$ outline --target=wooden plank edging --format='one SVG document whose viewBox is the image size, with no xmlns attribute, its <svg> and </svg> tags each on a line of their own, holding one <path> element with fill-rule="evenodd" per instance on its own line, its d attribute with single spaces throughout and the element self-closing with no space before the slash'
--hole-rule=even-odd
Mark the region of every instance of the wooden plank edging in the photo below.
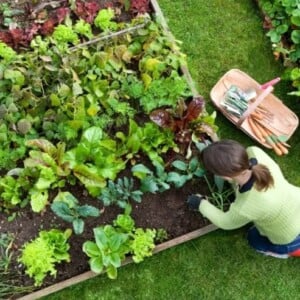
<svg viewBox="0 0 300 300">
<path fill-rule="evenodd" d="M 88 271 L 81 274 L 53 285 L 19 298 L 17 300 L 33 300 L 38 299 L 59 291 L 63 289 L 82 282 L 97 276 L 101 275 L 102 273 L 98 274 L 91 271 Z M 217 229 L 216 225 L 211 224 L 204 227 L 163 243 L 156 246 L 153 252 L 155 254 L 183 243 L 197 238 L 213 231 Z M 122 266 L 126 265 L 133 262 L 132 258 L 128 257 L 123 261 Z"/>
</svg>

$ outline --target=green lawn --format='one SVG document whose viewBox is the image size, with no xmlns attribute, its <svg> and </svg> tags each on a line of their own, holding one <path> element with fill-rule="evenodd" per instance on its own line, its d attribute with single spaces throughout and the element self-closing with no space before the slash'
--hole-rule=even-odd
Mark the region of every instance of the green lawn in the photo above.
<svg viewBox="0 0 300 300">
<path fill-rule="evenodd" d="M 195 240 L 157 254 L 140 264 L 131 264 L 120 269 L 118 279 L 114 281 L 108 279 L 103 275 L 44 298 L 49 300 L 62 299 L 105 299 L 109 300 L 120 299 L 155 299 L 218 299 L 227 300 L 259 299 L 294 300 L 300 298 L 300 285 L 299 281 L 300 259 L 281 260 L 260 255 L 248 247 L 245 238 L 246 228 L 229 232 L 218 230 Z M 218 79 L 231 68 L 240 68 L 261 83 L 281 75 L 283 71 L 281 63 L 274 60 L 270 44 L 263 31 L 261 17 L 254 1 L 246 0 L 160 0 L 159 2 L 171 30 L 177 39 L 182 41 L 182 50 L 187 54 L 189 67 L 198 89 L 207 101 L 207 108 L 209 112 L 214 109 L 210 103 L 209 92 Z M 285 157 L 276 157 L 272 152 L 268 151 L 280 165 L 289 181 L 300 186 L 300 136 L 298 130 L 289 142 L 292 146 L 289 154 Z M 234 138 L 246 145 L 254 144 L 252 140 L 238 130 L 222 116 L 218 114 L 219 137 L 224 138 Z M 300 111 L 299 99 L 286 96 L 289 87 L 287 82 L 281 81 L 275 88 L 275 94 L 299 115 Z"/>
</svg>

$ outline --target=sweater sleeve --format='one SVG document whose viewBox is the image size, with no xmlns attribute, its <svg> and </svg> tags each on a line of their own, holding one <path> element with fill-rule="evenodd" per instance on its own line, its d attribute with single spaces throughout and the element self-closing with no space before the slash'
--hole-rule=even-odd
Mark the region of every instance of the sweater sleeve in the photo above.
<svg viewBox="0 0 300 300">
<path fill-rule="evenodd" d="M 208 201 L 206 200 L 202 200 L 200 205 L 199 207 L 199 211 L 215 225 L 220 228 L 225 230 L 236 229 L 241 227 L 245 225 L 250 222 L 252 221 L 248 219 L 248 218 L 240 214 L 234 209 L 234 205 L 231 205 L 230 209 L 226 212 L 224 212 L 216 207 Z"/>
</svg>

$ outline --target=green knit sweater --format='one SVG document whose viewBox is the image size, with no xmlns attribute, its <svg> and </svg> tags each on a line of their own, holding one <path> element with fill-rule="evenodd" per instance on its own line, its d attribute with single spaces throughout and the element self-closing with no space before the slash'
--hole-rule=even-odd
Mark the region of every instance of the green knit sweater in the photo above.
<svg viewBox="0 0 300 300">
<path fill-rule="evenodd" d="M 206 200 L 201 201 L 199 208 L 200 212 L 219 228 L 226 229 L 235 229 L 241 227 L 252 221 L 260 233 L 260 234 L 267 237 L 273 244 L 287 244 L 294 240 L 300 233 L 300 188 L 292 185 L 285 179 L 278 165 L 261 149 L 255 146 L 247 148 L 247 152 L 250 158 L 256 158 L 258 162 L 268 167 L 274 179 L 274 187 L 270 188 L 266 191 L 257 191 L 254 185 L 248 192 L 240 193 L 236 188 L 236 199 L 231 205 L 228 211 L 224 212 L 213 205 Z"/>
</svg>

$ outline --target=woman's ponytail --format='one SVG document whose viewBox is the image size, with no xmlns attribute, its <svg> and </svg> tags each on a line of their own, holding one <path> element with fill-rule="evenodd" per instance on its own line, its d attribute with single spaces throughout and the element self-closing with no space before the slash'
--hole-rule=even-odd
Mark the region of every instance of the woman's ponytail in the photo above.
<svg viewBox="0 0 300 300">
<path fill-rule="evenodd" d="M 255 180 L 255 188 L 259 191 L 266 190 L 274 185 L 274 180 L 268 168 L 265 166 L 261 164 L 258 164 L 251 167 L 252 170 L 252 174 Z"/>
</svg>

